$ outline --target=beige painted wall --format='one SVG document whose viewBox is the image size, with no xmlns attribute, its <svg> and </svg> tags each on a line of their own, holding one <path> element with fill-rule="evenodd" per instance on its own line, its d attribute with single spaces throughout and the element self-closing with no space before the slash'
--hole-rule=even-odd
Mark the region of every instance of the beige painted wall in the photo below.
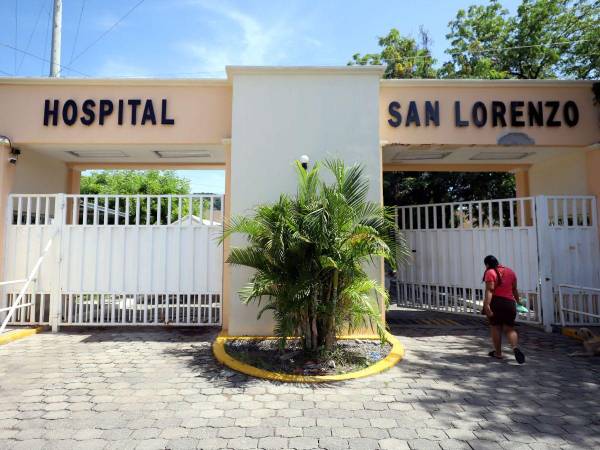
<svg viewBox="0 0 600 450">
<path fill-rule="evenodd" d="M 405 144 L 496 145 L 498 137 L 509 132 L 524 132 L 535 140 L 536 145 L 557 146 L 588 146 L 599 141 L 598 123 L 600 111 L 593 103 L 592 82 L 578 82 L 527 80 L 487 81 L 465 80 L 384 80 L 381 87 L 379 116 L 381 139 L 388 142 Z M 579 124 L 573 127 L 564 126 L 558 127 L 495 127 L 491 126 L 490 105 L 493 100 L 504 101 L 507 105 L 511 101 L 538 101 L 557 100 L 563 103 L 571 99 L 577 103 L 580 115 Z M 480 129 L 472 125 L 465 127 L 456 127 L 454 119 L 454 103 L 457 99 L 461 101 L 462 113 L 461 117 L 471 120 L 471 106 L 477 101 L 483 101 L 488 107 L 488 124 Z M 424 103 L 427 100 L 440 102 L 440 125 L 436 127 L 432 125 L 424 127 Z M 388 107 L 391 100 L 400 102 L 403 121 L 396 129 L 388 124 L 389 115 Z M 416 101 L 421 120 L 421 126 L 417 128 L 414 124 L 407 127 L 404 122 L 410 100 Z M 558 117 L 562 121 L 562 111 Z"/>
<path fill-rule="evenodd" d="M 300 70 L 293 74 L 270 71 L 246 73 L 242 70 L 233 72 L 233 129 L 231 153 L 231 215 L 245 214 L 258 203 L 276 200 L 281 192 L 295 193 L 296 181 L 293 162 L 303 154 L 309 155 L 312 162 L 329 157 L 342 156 L 347 163 L 360 162 L 365 165 L 371 183 L 370 198 L 375 201 L 381 200 L 381 168 L 378 129 L 378 105 L 379 73 L 371 70 L 304 71 Z M 231 268 L 229 333 L 234 335 L 271 333 L 272 321 L 267 317 L 255 322 L 257 307 L 242 305 L 237 291 L 248 281 L 249 272 L 239 268 Z M 244 244 L 237 235 L 231 242 L 232 246 Z M 379 276 L 379 268 L 375 268 L 373 276 Z"/>
<path fill-rule="evenodd" d="M 581 150 L 574 150 L 572 154 L 551 159 L 532 165 L 528 171 L 529 183 L 529 195 L 588 195 L 587 175 L 587 161 L 586 152 Z"/>
<path fill-rule="evenodd" d="M 68 177 L 68 170 L 67 166 L 64 162 L 37 152 L 32 150 L 22 150 L 16 168 L 15 180 L 11 193 L 29 194 L 64 193 L 69 192 Z"/>
<path fill-rule="evenodd" d="M 0 281 L 5 281 L 3 277 L 4 273 L 4 247 L 6 219 L 7 215 L 8 196 L 12 190 L 15 177 L 16 167 L 15 165 L 9 163 L 10 147 L 7 145 L 0 144 Z"/>
<path fill-rule="evenodd" d="M 34 80 L 20 79 L 0 79 L 0 134 L 6 134 L 16 145 L 29 144 L 125 144 L 129 143 L 138 144 L 200 144 L 221 143 L 222 138 L 229 138 L 231 133 L 231 87 L 226 80 L 93 80 L 47 79 Z M 44 99 L 59 99 L 62 105 L 67 98 L 76 100 L 80 110 L 84 99 L 96 100 L 96 117 L 99 99 L 111 99 L 115 104 L 115 110 L 102 127 L 96 122 L 88 127 L 79 122 L 70 127 L 60 122 L 58 126 L 43 126 Z M 124 124 L 118 126 L 116 107 L 118 99 L 152 99 L 156 113 L 159 115 L 162 98 L 168 99 L 168 115 L 175 120 L 175 125 L 131 125 L 126 114 Z M 141 112 L 138 107 L 138 124 Z"/>
</svg>

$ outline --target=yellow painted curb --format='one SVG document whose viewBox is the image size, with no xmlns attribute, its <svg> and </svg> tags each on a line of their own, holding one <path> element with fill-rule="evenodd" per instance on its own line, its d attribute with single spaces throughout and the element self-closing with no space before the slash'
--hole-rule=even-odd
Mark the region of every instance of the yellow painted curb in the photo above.
<svg viewBox="0 0 600 450">
<path fill-rule="evenodd" d="M 403 358 L 405 351 L 403 346 L 398 339 L 389 333 L 385 335 L 386 339 L 392 346 L 390 353 L 383 359 L 372 365 L 364 369 L 346 374 L 330 375 L 296 375 L 273 372 L 258 368 L 242 362 L 230 356 L 225 349 L 225 344 L 228 340 L 245 339 L 277 339 L 273 337 L 241 336 L 228 336 L 222 333 L 216 339 L 213 344 L 213 352 L 217 360 L 228 367 L 236 371 L 255 377 L 274 381 L 296 383 L 318 383 L 349 380 L 370 376 L 382 372 L 391 368 Z M 369 334 L 368 336 L 343 336 L 339 339 L 379 339 Z"/>
<path fill-rule="evenodd" d="M 566 327 L 561 329 L 561 334 L 568 337 L 576 339 L 580 341 L 584 341 L 581 337 L 577 335 L 577 329 L 573 328 Z"/>
<path fill-rule="evenodd" d="M 37 327 L 35 328 L 30 328 L 15 330 L 10 331 L 1 335 L 0 336 L 0 345 L 2 345 L 36 334 L 42 331 L 44 327 Z"/>
</svg>

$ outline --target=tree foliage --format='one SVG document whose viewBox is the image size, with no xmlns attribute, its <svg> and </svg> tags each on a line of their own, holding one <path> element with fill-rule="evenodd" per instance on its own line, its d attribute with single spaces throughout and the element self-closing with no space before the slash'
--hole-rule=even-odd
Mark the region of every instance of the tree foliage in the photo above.
<svg viewBox="0 0 600 450">
<path fill-rule="evenodd" d="M 386 36 L 379 38 L 380 51 L 363 55 L 359 53 L 353 55 L 350 65 L 387 64 L 384 78 L 462 78 L 503 79 L 507 78 L 528 79 L 565 77 L 583 79 L 592 79 L 600 77 L 600 0 L 523 0 L 513 16 L 502 6 L 500 0 L 489 0 L 488 4 L 471 6 L 466 9 L 459 9 L 454 19 L 448 25 L 450 30 L 446 35 L 449 44 L 446 52 L 450 58 L 438 68 L 431 54 L 431 37 L 421 26 L 418 40 L 402 35 L 394 27 Z"/>
<path fill-rule="evenodd" d="M 590 78 L 599 76 L 598 55 L 600 48 L 599 31 L 600 25 L 598 1 L 577 0 L 523 0 L 514 16 L 509 16 L 508 11 L 500 5 L 499 0 L 491 0 L 487 5 L 474 5 L 465 10 L 459 10 L 454 20 L 449 23 L 450 31 L 446 36 L 450 44 L 446 52 L 450 55 L 450 60 L 440 69 L 440 77 L 451 78 L 514 78 L 523 79 L 554 78 L 560 76 L 568 76 L 578 78 Z"/>
<path fill-rule="evenodd" d="M 432 42 L 428 32 L 422 26 L 419 31 L 419 38 L 418 43 L 414 38 L 402 36 L 398 30 L 394 28 L 385 36 L 379 38 L 378 44 L 383 49 L 378 53 L 370 53 L 363 55 L 359 53 L 354 54 L 348 65 L 386 65 L 384 78 L 436 78 L 436 71 L 433 67 L 436 61 L 432 57 L 430 49 Z"/>
<path fill-rule="evenodd" d="M 395 266 L 397 256 L 407 256 L 406 246 L 398 235 L 392 213 L 378 204 L 367 200 L 369 182 L 360 166 L 346 167 L 338 160 L 323 163 L 333 177 L 333 183 L 327 184 L 320 179 L 320 167 L 317 163 L 312 170 L 306 171 L 298 164 L 298 190 L 295 196 L 281 195 L 276 203 L 257 206 L 250 217 L 234 217 L 224 232 L 224 238 L 237 232 L 247 236 L 248 247 L 231 249 L 227 263 L 249 267 L 255 270 L 248 285 L 239 293 L 246 303 L 257 301 L 261 306 L 259 316 L 266 311 L 272 311 L 276 322 L 275 330 L 282 346 L 288 336 L 300 336 L 305 350 L 313 352 L 320 349 L 331 350 L 336 346 L 336 333 L 374 325 L 382 337 L 385 330 L 377 307 L 373 302 L 373 293 L 388 299 L 386 291 L 366 273 L 365 266 L 382 256 L 390 265 Z"/>
<path fill-rule="evenodd" d="M 141 194 L 155 195 L 168 194 L 190 194 L 190 183 L 188 179 L 178 177 L 174 171 L 166 171 L 150 170 L 146 171 L 126 170 L 110 170 L 108 171 L 94 171 L 81 177 L 80 192 L 87 195 L 96 194 L 114 195 Z"/>
<path fill-rule="evenodd" d="M 515 196 L 515 182 L 513 174 L 500 172 L 392 172 L 384 174 L 383 180 L 384 196 L 384 204 L 389 205 L 410 205 L 434 203 L 454 202 L 504 198 L 511 198 Z"/>
<path fill-rule="evenodd" d="M 189 180 L 178 176 L 174 171 L 166 171 L 150 170 L 146 171 L 126 170 L 108 170 L 106 171 L 93 171 L 81 177 L 80 193 L 87 195 L 105 195 L 107 198 L 90 199 L 91 205 L 87 209 L 87 215 L 94 214 L 91 204 L 96 203 L 100 208 L 106 208 L 109 214 L 108 223 L 125 222 L 125 205 L 122 200 L 118 205 L 113 195 L 146 195 L 150 196 L 169 195 L 183 195 L 191 193 Z M 141 224 L 161 223 L 166 223 L 168 215 L 168 201 L 166 197 L 160 198 L 153 197 L 139 199 L 134 198 L 130 199 L 129 212 L 130 223 L 134 223 L 136 212 L 139 208 Z M 171 215 L 171 221 L 175 221 L 188 215 L 190 209 L 189 200 L 185 199 L 181 203 L 181 211 L 179 211 L 179 202 L 172 202 Z M 204 199 L 202 209 L 198 200 L 193 203 L 193 214 L 198 215 L 201 209 L 206 213 L 209 207 L 208 200 Z M 215 202 L 215 208 L 220 209 L 220 202 Z M 83 208 L 80 208 L 79 213 L 83 215 Z M 159 215 L 159 202 L 161 206 Z M 88 223 L 92 222 L 89 217 Z"/>
</svg>

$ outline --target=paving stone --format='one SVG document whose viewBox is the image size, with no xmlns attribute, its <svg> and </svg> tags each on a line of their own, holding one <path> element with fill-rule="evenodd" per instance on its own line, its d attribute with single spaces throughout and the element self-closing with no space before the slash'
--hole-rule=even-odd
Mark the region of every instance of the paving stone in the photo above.
<svg viewBox="0 0 600 450">
<path fill-rule="evenodd" d="M 217 331 L 143 330 L 85 330 L 59 334 L 43 333 L 0 349 L 3 363 L 0 393 L 0 449 L 29 444 L 31 448 L 134 448 L 233 448 L 237 444 L 254 448 L 399 448 L 453 448 L 568 449 L 600 448 L 600 407 L 596 404 L 600 386 L 600 359 L 568 358 L 568 353 L 579 349 L 580 344 L 559 335 L 547 334 L 522 325 L 518 327 L 522 346 L 530 358 L 524 366 L 516 366 L 511 359 L 497 365 L 485 356 L 489 343 L 488 328 L 476 324 L 459 328 L 427 328 L 406 325 L 394 330 L 408 350 L 401 364 L 375 377 L 324 386 L 294 386 L 253 379 L 222 368 L 212 358 L 211 343 Z M 515 383 L 515 376 L 529 381 L 522 387 Z M 428 318 L 436 318 L 440 313 L 426 312 Z M 218 437 L 221 430 L 230 430 L 226 437 Z"/>
<path fill-rule="evenodd" d="M 158 438 L 156 439 L 150 439 L 142 440 L 137 444 L 136 449 L 151 450 L 164 450 L 167 444 L 167 440 Z M 207 446 L 206 448 L 211 448 Z M 217 446 L 213 448 L 218 448 Z"/>
<path fill-rule="evenodd" d="M 386 450 L 407 450 L 410 448 L 407 441 L 405 441 L 393 438 L 385 438 L 387 439 L 382 439 L 378 441 L 379 447 Z"/>
<path fill-rule="evenodd" d="M 226 427 L 218 429 L 217 436 L 222 438 L 229 439 L 234 438 L 241 437 L 245 435 L 245 429 L 240 427 Z"/>
<path fill-rule="evenodd" d="M 288 441 L 286 438 L 269 436 L 270 437 L 264 437 L 259 440 L 258 444 L 258 448 L 263 449 L 283 449 L 288 447 Z"/>
<path fill-rule="evenodd" d="M 227 442 L 229 447 L 235 449 L 249 449 L 258 448 L 258 439 L 246 437 L 239 437 L 237 438 L 231 439 Z"/>
<path fill-rule="evenodd" d="M 284 437 L 300 437 L 304 434 L 302 428 L 298 427 L 279 427 L 275 429 L 275 436 Z"/>
<path fill-rule="evenodd" d="M 378 449 L 379 447 L 378 441 L 374 439 L 364 438 L 352 438 L 348 440 L 351 449 Z"/>
<path fill-rule="evenodd" d="M 471 448 L 467 441 L 452 439 L 445 439 L 447 440 L 442 440 L 438 442 L 443 450 L 470 450 Z"/>
<path fill-rule="evenodd" d="M 311 437 L 293 437 L 288 440 L 288 444 L 290 448 L 299 450 L 304 449 L 313 449 L 318 447 L 318 439 Z"/>
<path fill-rule="evenodd" d="M 409 447 L 414 450 L 438 450 L 441 448 L 438 442 L 426 439 L 416 439 L 408 441 Z"/>
<path fill-rule="evenodd" d="M 388 429 L 378 428 L 359 428 L 360 437 L 367 438 L 377 439 L 379 440 L 386 439 L 390 437 Z"/>
</svg>

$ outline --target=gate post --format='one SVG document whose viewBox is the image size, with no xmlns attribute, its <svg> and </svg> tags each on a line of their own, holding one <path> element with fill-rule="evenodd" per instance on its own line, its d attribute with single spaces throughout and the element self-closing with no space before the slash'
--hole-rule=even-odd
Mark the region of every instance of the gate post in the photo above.
<svg viewBox="0 0 600 450">
<path fill-rule="evenodd" d="M 548 202 L 546 196 L 535 196 L 535 215 L 536 223 L 537 251 L 541 305 L 542 323 L 546 332 L 551 332 L 554 319 L 555 309 L 553 289 L 552 270 L 552 245 L 549 245 L 551 239 L 549 227 Z"/>
<path fill-rule="evenodd" d="M 62 239 L 63 229 L 66 219 L 66 199 L 65 194 L 57 194 L 55 198 L 54 224 L 57 229 L 56 239 L 57 257 L 56 262 L 57 272 L 57 276 L 54 281 L 50 296 L 49 321 L 53 334 L 59 331 L 61 308 L 61 301 L 62 283 L 61 279 L 62 265 Z"/>
</svg>

